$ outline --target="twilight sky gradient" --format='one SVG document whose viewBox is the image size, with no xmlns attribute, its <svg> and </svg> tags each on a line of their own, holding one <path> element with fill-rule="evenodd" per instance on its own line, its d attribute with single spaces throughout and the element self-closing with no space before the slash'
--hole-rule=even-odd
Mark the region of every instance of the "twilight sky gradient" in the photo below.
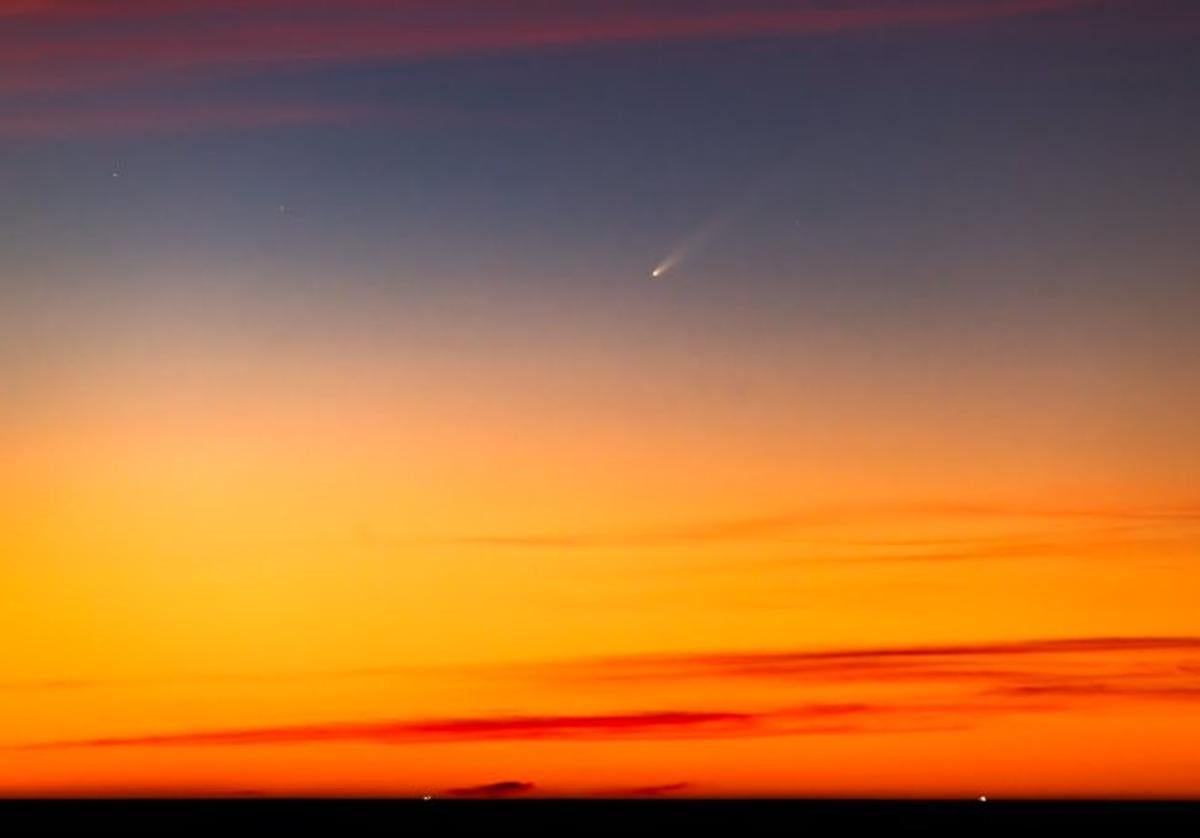
<svg viewBox="0 0 1200 838">
<path fill-rule="evenodd" d="M 0 0 L 0 794 L 789 795 L 1200 795 L 1200 242 L 1200 7 L 1188 0 L 245 0 Z M 649 272 L 683 247 L 684 256 L 659 280 Z"/>
</svg>

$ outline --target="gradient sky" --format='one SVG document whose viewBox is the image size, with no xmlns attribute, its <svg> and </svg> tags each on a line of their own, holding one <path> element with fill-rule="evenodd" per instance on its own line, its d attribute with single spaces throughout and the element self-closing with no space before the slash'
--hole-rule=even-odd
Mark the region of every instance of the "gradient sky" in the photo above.
<svg viewBox="0 0 1200 838">
<path fill-rule="evenodd" d="M 1200 8 L 1189 0 L 288 0 L 0 0 L 0 794 L 779 795 L 1200 795 L 1200 247 Z"/>
</svg>

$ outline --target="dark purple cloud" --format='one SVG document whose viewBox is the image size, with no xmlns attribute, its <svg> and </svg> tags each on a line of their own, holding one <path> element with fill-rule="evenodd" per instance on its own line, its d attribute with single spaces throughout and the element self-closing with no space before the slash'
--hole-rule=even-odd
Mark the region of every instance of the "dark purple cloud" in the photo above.
<svg viewBox="0 0 1200 838">
<path fill-rule="evenodd" d="M 536 787 L 534 783 L 522 781 L 502 781 L 483 785 L 448 789 L 443 794 L 456 797 L 483 798 L 495 798 L 519 796 L 532 792 Z"/>
<path fill-rule="evenodd" d="M 639 787 L 619 791 L 610 796 L 623 797 L 661 797 L 688 790 L 694 787 L 691 782 L 681 782 Z"/>
</svg>

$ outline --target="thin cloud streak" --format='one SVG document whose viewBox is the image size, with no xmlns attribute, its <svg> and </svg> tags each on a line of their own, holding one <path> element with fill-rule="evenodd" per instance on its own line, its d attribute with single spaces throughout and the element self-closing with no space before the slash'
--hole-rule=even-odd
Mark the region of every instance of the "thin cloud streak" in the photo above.
<svg viewBox="0 0 1200 838">
<path fill-rule="evenodd" d="M 1200 680 L 1178 657 L 1200 651 L 1199 637 L 1098 637 L 973 644 L 775 652 L 707 653 L 589 660 L 510 669 L 524 676 L 594 685 L 598 681 L 687 684 L 704 678 L 731 683 L 754 681 L 799 688 L 839 686 L 856 682 L 903 688 L 920 687 L 920 694 L 895 695 L 886 702 L 842 701 L 811 702 L 762 710 L 664 710 L 587 715 L 538 715 L 351 721 L 276 727 L 174 732 L 29 744 L 16 750 L 157 747 L 254 747 L 330 743 L 384 745 L 504 741 L 606 741 L 618 739 L 656 740 L 821 735 L 857 735 L 966 730 L 989 717 L 1012 714 L 1077 712 L 1095 706 L 1153 702 L 1200 703 Z M 951 688 L 941 699 L 930 698 L 929 687 Z"/>
<path fill-rule="evenodd" d="M 21 746 L 20 750 L 172 746 L 255 746 L 334 742 L 377 744 L 405 744 L 431 742 L 529 740 L 578 740 L 622 738 L 674 738 L 700 735 L 723 736 L 749 733 L 770 716 L 755 713 L 731 712 L 655 711 L 624 714 L 568 716 L 523 716 L 365 722 L 341 722 L 283 727 L 173 733 L 142 736 L 102 738 Z M 843 707 L 816 706 L 809 711 L 815 717 L 852 712 Z"/>
<path fill-rule="evenodd" d="M 1026 554 L 1044 549 L 1083 546 L 1103 546 L 1109 542 L 1097 537 L 1106 534 L 1134 533 L 1152 527 L 1200 524 L 1200 507 L 1051 507 L 922 503 L 815 509 L 774 515 L 696 522 L 688 524 L 620 530 L 549 534 L 499 534 L 439 539 L 439 543 L 514 549 L 582 549 L 636 547 L 659 547 L 764 541 L 788 543 L 802 540 L 801 536 L 815 528 L 845 524 L 909 522 L 927 518 L 952 518 L 964 521 L 1033 520 L 1087 524 L 1078 534 L 1066 533 L 1056 537 L 992 536 L 975 539 L 944 539 L 933 543 L 909 539 L 844 542 L 828 541 L 829 545 L 880 549 L 911 546 L 948 549 L 911 550 L 907 557 L 922 561 L 961 558 L 984 558 L 1003 554 L 1008 544 Z M 906 556 L 881 556 L 880 560 L 903 560 Z"/>
<path fill-rule="evenodd" d="M 775 651 L 659 655 L 566 662 L 541 668 L 540 676 L 548 681 L 585 687 L 612 684 L 628 689 L 636 685 L 757 684 L 797 690 L 838 687 L 857 690 L 866 687 L 904 690 L 940 688 L 980 713 L 984 703 L 1000 702 L 995 709 L 1019 709 L 1020 702 L 1033 701 L 1042 711 L 1053 712 L 1105 703 L 1190 702 L 1200 701 L 1200 680 L 1193 669 L 1179 659 L 1200 652 L 1200 637 L 1097 637 L 1017 641 L 1000 643 L 823 650 Z M 539 673 L 529 669 L 528 677 L 538 677 Z"/>
<path fill-rule="evenodd" d="M 240 105 L 201 105 L 197 106 L 158 104 L 124 108 L 74 110 L 64 109 L 0 112 L 0 139 L 59 139 L 77 137 L 165 134 L 203 130 L 239 129 L 341 123 L 370 117 L 373 112 L 362 108 L 310 106 Z"/>
<path fill-rule="evenodd" d="M 816 703 L 760 711 L 661 711 L 586 716 L 549 715 L 417 720 L 354 721 L 292 726 L 195 731 L 35 743 L 10 747 L 9 751 L 184 747 L 264 747 L 323 744 L 359 744 L 384 746 L 507 741 L 554 741 L 597 742 L 634 739 L 655 741 L 833 735 L 909 733 L 963 729 L 940 718 L 948 713 L 1005 713 L 1042 710 L 1054 707 L 1043 702 L 1019 704 L 1012 702 L 937 704 L 905 706 L 856 702 Z"/>
<path fill-rule="evenodd" d="M 863 672 L 869 677 L 890 675 L 896 668 L 917 664 L 924 668 L 936 661 L 976 663 L 1010 659 L 1049 658 L 1066 655 L 1101 658 L 1115 654 L 1190 653 L 1200 651 L 1200 637 L 1107 637 L 1046 639 L 991 643 L 845 649 L 682 654 L 593 659 L 545 666 L 546 674 L 575 674 L 583 676 L 658 679 L 701 677 L 789 677 L 810 673 L 817 675 L 835 674 L 849 670 Z M 982 677 L 1003 676 L 1010 672 L 1006 668 L 978 670 L 969 667 L 966 671 Z M 961 674 L 957 669 L 943 670 L 956 678 Z M 926 673 L 939 671 L 925 668 Z"/>
<path fill-rule="evenodd" d="M 228 67 L 251 73 L 280 68 L 325 66 L 367 61 L 414 61 L 569 47 L 780 36 L 817 36 L 875 29 L 962 25 L 1083 9 L 1095 5 L 1095 0 L 998 0 L 994 2 L 850 3 L 833 9 L 803 2 L 781 9 L 778 4 L 748 3 L 733 11 L 683 4 L 628 4 L 597 2 L 566 7 L 524 1 L 505 4 L 500 15 L 497 4 L 458 0 L 387 3 L 358 1 L 337 5 L 316 0 L 200 3 L 193 0 L 179 4 L 118 0 L 106 3 L 57 2 L 4 4 L 7 36 L 0 36 L 0 74 L 10 92 L 79 88 L 98 89 L 172 74 L 206 72 Z"/>
<path fill-rule="evenodd" d="M 860 681 L 910 682 L 915 681 L 1003 681 L 1029 677 L 1028 663 L 1070 655 L 1084 661 L 1113 655 L 1172 654 L 1200 654 L 1200 637 L 1098 637 L 1019 640 L 1006 642 L 837 649 L 756 650 L 729 652 L 689 652 L 545 661 L 541 663 L 453 667 L 407 666 L 378 666 L 327 671 L 258 673 L 203 673 L 173 678 L 109 680 L 75 678 L 0 682 L 0 691 L 64 691 L 213 684 L 282 684 L 345 680 L 435 677 L 492 680 L 498 679 L 588 681 L 722 679 L 759 678 L 808 679 L 825 683 Z M 1179 676 L 1200 675 L 1200 666 L 1190 662 L 1172 662 L 1166 670 Z"/>
</svg>

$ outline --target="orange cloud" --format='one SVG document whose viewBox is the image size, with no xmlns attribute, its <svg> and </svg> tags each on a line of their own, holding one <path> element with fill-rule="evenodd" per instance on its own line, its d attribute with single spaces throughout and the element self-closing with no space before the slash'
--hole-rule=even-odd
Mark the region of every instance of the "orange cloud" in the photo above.
<svg viewBox="0 0 1200 838">
<path fill-rule="evenodd" d="M 1143 528 L 1200 523 L 1200 507 L 1079 507 L 980 505 L 944 503 L 903 504 L 833 507 L 760 516 L 694 522 L 680 525 L 593 532 L 491 534 L 449 539 L 447 543 L 501 548 L 568 549 L 672 546 L 730 542 L 793 541 L 811 528 L 842 524 L 856 524 L 919 520 L 925 518 L 954 519 L 959 521 L 1040 520 L 1057 523 L 1074 523 L 1086 528 L 1066 541 L 1063 536 L 1009 536 L 981 538 L 954 538 L 840 542 L 843 546 L 923 548 L 902 554 L 867 557 L 873 560 L 992 558 L 1008 555 L 1044 555 L 1047 550 L 1063 546 L 1104 546 L 1114 541 L 1100 536 L 1133 532 Z"/>
</svg>

